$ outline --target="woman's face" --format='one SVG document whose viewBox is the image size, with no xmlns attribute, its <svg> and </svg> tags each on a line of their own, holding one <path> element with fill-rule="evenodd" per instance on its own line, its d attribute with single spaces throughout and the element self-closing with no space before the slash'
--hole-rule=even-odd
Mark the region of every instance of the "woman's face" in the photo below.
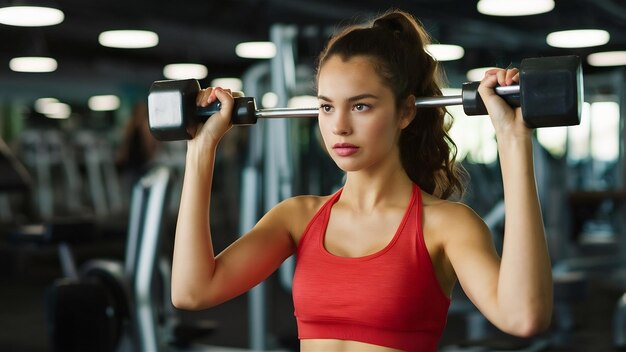
<svg viewBox="0 0 626 352">
<path fill-rule="evenodd" d="M 395 103 L 395 97 L 391 89 L 383 83 L 382 79 L 375 70 L 369 58 L 362 56 L 356 56 L 344 61 L 340 56 L 333 56 L 326 61 L 320 70 L 318 78 L 318 97 L 320 109 L 318 121 L 321 133 L 327 150 L 337 165 L 344 171 L 355 171 L 374 168 L 395 158 L 399 161 L 398 141 L 401 130 L 408 125 L 413 117 L 410 113 L 405 113 L 400 116 Z"/>
</svg>

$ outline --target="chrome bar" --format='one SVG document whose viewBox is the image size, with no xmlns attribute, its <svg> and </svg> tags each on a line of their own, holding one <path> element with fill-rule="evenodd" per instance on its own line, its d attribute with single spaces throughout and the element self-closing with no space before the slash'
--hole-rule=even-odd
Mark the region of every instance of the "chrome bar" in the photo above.
<svg viewBox="0 0 626 352">
<path fill-rule="evenodd" d="M 453 105 L 462 105 L 463 103 L 461 95 L 454 95 L 450 96 L 428 97 L 417 98 L 415 103 L 416 107 L 437 107 Z"/>
<path fill-rule="evenodd" d="M 255 114 L 257 118 L 296 118 L 300 117 L 307 118 L 313 118 L 318 116 L 319 110 L 318 108 L 274 108 L 272 109 L 258 109 Z M 456 105 L 463 105 L 462 95 L 452 95 L 448 96 L 426 97 L 416 98 L 416 107 L 436 107 Z M 513 85 L 511 86 L 499 86 L 495 88 L 496 94 L 501 95 L 510 95 L 519 94 L 520 90 L 520 85 Z"/>
<path fill-rule="evenodd" d="M 496 94 L 500 95 L 500 96 L 504 95 L 508 95 L 519 94 L 520 92 L 520 86 L 518 85 L 513 85 L 509 86 L 497 86 L 495 89 Z"/>
<path fill-rule="evenodd" d="M 257 110 L 255 114 L 257 118 L 282 118 L 305 117 L 317 117 L 319 112 L 319 108 L 277 108 L 273 109 L 261 109 Z"/>
</svg>

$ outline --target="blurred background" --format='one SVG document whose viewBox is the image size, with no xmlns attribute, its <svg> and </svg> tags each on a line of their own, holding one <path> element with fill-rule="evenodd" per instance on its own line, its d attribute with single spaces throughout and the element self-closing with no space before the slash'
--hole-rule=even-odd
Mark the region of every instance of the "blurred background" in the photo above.
<svg viewBox="0 0 626 352">
<path fill-rule="evenodd" d="M 343 25 L 362 22 L 393 7 L 408 11 L 423 22 L 436 44 L 427 49 L 446 69 L 446 95 L 459 94 L 462 82 L 480 80 L 486 68 L 518 66 L 523 58 L 577 54 L 581 60 L 584 79 L 583 115 L 579 126 L 536 129 L 534 135 L 536 173 L 555 277 L 555 310 L 551 330 L 533 339 L 519 339 L 497 332 L 458 290 L 454 297 L 440 351 L 611 351 L 626 348 L 626 229 L 624 162 L 624 112 L 626 72 L 626 2 L 615 0 L 464 1 L 460 0 L 346 1 L 226 0 L 222 1 L 6 0 L 0 2 L 0 351 L 85 351 L 298 350 L 298 343 L 290 291 L 293 259 L 252 292 L 215 308 L 195 313 L 176 311 L 168 302 L 168 270 L 185 159 L 186 142 L 156 142 L 147 129 L 147 98 L 151 83 L 158 80 L 196 78 L 202 86 L 223 86 L 255 97 L 259 108 L 316 106 L 314 83 L 315 59 L 331 34 Z M 233 128 L 219 148 L 213 191 L 212 224 L 217 252 L 251 227 L 262 213 L 282 199 L 296 194 L 328 194 L 340 187 L 342 175 L 322 149 L 314 119 L 263 121 L 254 126 Z M 498 249 L 501 244 L 504 218 L 501 180 L 493 129 L 487 117 L 466 117 L 460 107 L 450 107 L 451 134 L 458 147 L 458 157 L 472 177 L 464 200 L 487 221 Z M 72 332 L 82 324 L 69 322 L 75 316 L 107 333 L 105 337 Z"/>
</svg>

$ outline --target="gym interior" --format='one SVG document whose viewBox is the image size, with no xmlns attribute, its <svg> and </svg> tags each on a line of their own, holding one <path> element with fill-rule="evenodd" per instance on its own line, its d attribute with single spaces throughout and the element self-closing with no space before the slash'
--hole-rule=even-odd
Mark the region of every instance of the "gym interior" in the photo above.
<svg viewBox="0 0 626 352">
<path fill-rule="evenodd" d="M 203 87 L 221 86 L 256 98 L 257 108 L 316 108 L 315 62 L 327 39 L 341 26 L 357 23 L 395 7 L 409 12 L 424 24 L 436 44 L 428 49 L 446 71 L 445 95 L 460 95 L 463 82 L 480 80 L 487 67 L 521 67 L 523 59 L 575 55 L 580 61 L 579 121 L 572 125 L 533 129 L 535 172 L 553 269 L 554 309 L 550 329 L 536 336 L 524 339 L 504 334 L 491 325 L 456 287 L 439 351 L 612 351 L 626 348 L 626 188 L 624 153 L 624 126 L 626 98 L 626 4 L 620 0 L 470 1 L 457 0 L 353 1 L 300 1 L 266 0 L 203 1 L 27 0 L 3 2 L 0 8 L 0 202 L 0 351 L 298 351 L 299 347 L 291 291 L 294 260 L 290 257 L 277 272 L 251 291 L 215 308 L 194 312 L 178 310 L 171 305 L 169 280 L 173 240 L 185 164 L 186 140 L 160 141 L 151 135 L 148 125 L 148 96 L 154 81 L 194 79 Z M 217 153 L 211 214 L 215 252 L 221 251 L 255 224 L 261 215 L 284 198 L 302 194 L 330 194 L 340 187 L 343 176 L 323 149 L 315 118 L 262 120 L 251 126 L 235 126 L 224 138 Z M 501 246 L 505 218 L 502 184 L 494 130 L 487 116 L 467 116 L 459 105 L 450 105 L 450 134 L 458 147 L 458 158 L 471 176 L 464 199 L 487 223 L 497 249 Z M 92 334 L 75 333 L 86 324 L 93 325 Z"/>
</svg>

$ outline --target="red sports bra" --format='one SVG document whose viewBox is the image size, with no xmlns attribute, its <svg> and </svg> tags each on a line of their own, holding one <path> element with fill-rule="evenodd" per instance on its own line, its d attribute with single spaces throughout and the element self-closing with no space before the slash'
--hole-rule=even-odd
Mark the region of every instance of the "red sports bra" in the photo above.
<svg viewBox="0 0 626 352">
<path fill-rule="evenodd" d="M 414 185 L 410 204 L 391 242 L 383 249 L 373 254 L 355 258 L 336 256 L 327 251 L 324 246 L 324 238 L 332 207 L 340 197 L 341 190 L 332 196 L 311 220 L 298 245 L 296 267 L 293 284 L 293 300 L 300 339 L 334 339 L 358 341 L 408 351 L 436 351 L 439 339 L 445 326 L 450 300 L 443 292 L 436 277 L 423 237 L 421 219 L 422 213 L 421 194 L 418 186 Z"/>
</svg>

